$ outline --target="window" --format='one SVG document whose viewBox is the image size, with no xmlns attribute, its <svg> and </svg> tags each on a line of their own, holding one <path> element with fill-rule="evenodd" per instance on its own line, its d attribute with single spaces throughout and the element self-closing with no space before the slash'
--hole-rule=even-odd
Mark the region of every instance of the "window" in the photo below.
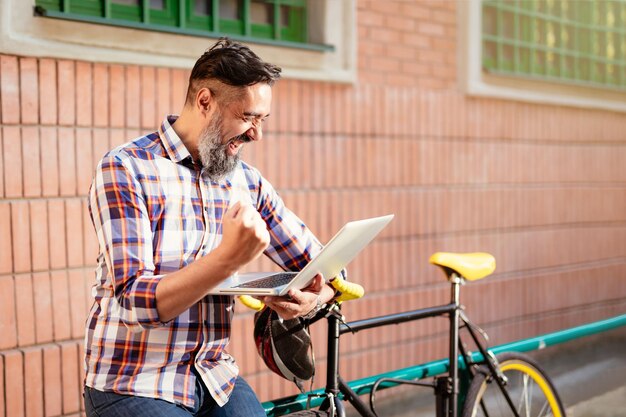
<svg viewBox="0 0 626 417">
<path fill-rule="evenodd" d="M 521 1 L 484 0 L 482 6 L 482 66 L 485 71 L 498 74 L 526 77 L 605 88 L 626 90 L 626 0 L 582 1 L 561 0 Z"/>
<path fill-rule="evenodd" d="M 315 49 L 333 49 L 329 46 L 309 43 L 307 28 L 307 0 L 36 0 L 36 13 L 42 16 L 118 26 L 211 37 L 227 35 L 235 39 Z"/>
<path fill-rule="evenodd" d="M 561 0 L 477 0 L 457 2 L 458 29 L 458 77 L 461 88 L 469 95 L 548 104 L 552 104 L 626 112 L 626 0 L 581 1 Z"/>
<path fill-rule="evenodd" d="M 198 57 L 220 36 L 226 35 L 250 45 L 262 59 L 282 67 L 284 77 L 332 82 L 353 83 L 357 78 L 357 61 L 356 0 L 107 0 L 0 0 L 0 53 L 112 63 L 190 69 Z M 33 14 L 33 3 L 40 13 Z"/>
</svg>

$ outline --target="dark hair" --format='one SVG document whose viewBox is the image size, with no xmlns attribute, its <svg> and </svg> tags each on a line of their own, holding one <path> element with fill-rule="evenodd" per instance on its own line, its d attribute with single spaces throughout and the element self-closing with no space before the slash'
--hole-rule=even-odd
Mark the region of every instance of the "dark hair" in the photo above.
<svg viewBox="0 0 626 417">
<path fill-rule="evenodd" d="M 195 93 L 197 83 L 205 80 L 214 79 L 231 86 L 240 87 L 248 86 L 263 82 L 271 85 L 280 78 L 281 68 L 277 66 L 263 61 L 248 47 L 223 36 L 219 41 L 203 54 L 196 62 L 193 68 L 189 79 L 188 98 L 191 93 Z"/>
</svg>

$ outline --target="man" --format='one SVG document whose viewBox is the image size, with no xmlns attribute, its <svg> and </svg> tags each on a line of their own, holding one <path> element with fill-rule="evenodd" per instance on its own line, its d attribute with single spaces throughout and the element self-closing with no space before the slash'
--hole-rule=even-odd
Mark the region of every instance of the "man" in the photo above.
<svg viewBox="0 0 626 417">
<path fill-rule="evenodd" d="M 90 214 L 98 237 L 100 250 L 93 293 L 95 297 L 87 322 L 85 345 L 85 407 L 88 416 L 265 416 L 264 411 L 252 390 L 239 375 L 235 361 L 227 352 L 234 297 L 206 295 L 209 290 L 263 253 L 287 270 L 300 270 L 321 248 L 319 242 L 297 217 L 287 209 L 269 182 L 255 169 L 239 160 L 242 148 L 249 142 L 261 140 L 263 121 L 269 117 L 273 83 L 280 78 L 280 68 L 264 62 L 246 46 L 223 38 L 199 58 L 191 72 L 185 105 L 179 117 L 167 116 L 157 131 L 112 150 L 98 164 L 89 197 Z M 286 319 L 304 315 L 333 298 L 334 290 L 319 276 L 303 291 L 291 291 L 288 298 L 266 297 L 264 302 Z"/>
</svg>

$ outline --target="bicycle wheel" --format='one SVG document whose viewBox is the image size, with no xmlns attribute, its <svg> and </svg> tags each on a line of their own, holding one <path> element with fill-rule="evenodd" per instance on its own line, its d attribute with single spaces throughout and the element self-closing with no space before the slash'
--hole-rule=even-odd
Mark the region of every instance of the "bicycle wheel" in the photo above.
<svg viewBox="0 0 626 417">
<path fill-rule="evenodd" d="M 505 387 L 516 409 L 519 416 L 528 417 L 565 417 L 564 408 L 552 382 L 536 362 L 525 355 L 512 352 L 508 352 L 497 356 L 501 370 L 507 379 Z M 482 367 L 480 372 L 475 376 L 470 385 L 463 408 L 462 417 L 507 417 L 515 415 L 499 386 L 493 379 L 486 367 Z"/>
</svg>

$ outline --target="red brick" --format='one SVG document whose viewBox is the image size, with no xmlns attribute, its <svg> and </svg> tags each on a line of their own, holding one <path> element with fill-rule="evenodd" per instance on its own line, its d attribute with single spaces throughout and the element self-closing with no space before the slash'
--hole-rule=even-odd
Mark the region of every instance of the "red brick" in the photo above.
<svg viewBox="0 0 626 417">
<path fill-rule="evenodd" d="M 389 45 L 385 47 L 385 51 L 384 55 L 393 58 L 397 58 L 403 61 L 408 61 L 413 62 L 416 58 L 416 49 L 402 45 L 394 46 L 396 45 Z M 380 59 L 380 57 L 377 58 Z"/>
<path fill-rule="evenodd" d="M 33 287 L 32 277 L 28 274 L 15 275 L 15 298 L 16 308 L 17 326 L 18 346 L 27 346 L 35 343 L 35 321 L 34 310 Z"/>
<path fill-rule="evenodd" d="M 352 101 L 353 97 L 352 93 L 352 89 L 342 85 L 340 88 L 341 101 L 340 108 L 341 114 L 339 118 L 339 123 L 338 128 L 340 134 L 351 135 L 353 132 L 353 108 Z M 345 148 L 347 148 L 347 144 L 350 139 L 348 138 L 344 138 L 343 144 Z M 342 179 L 345 185 L 346 177 L 344 172 Z M 346 161 L 347 156 L 344 152 L 344 164 Z"/>
<path fill-rule="evenodd" d="M 92 95 L 94 81 L 93 76 L 93 67 L 91 63 L 80 61 L 76 63 L 76 124 L 79 126 L 91 126 L 93 122 L 93 93 Z"/>
<path fill-rule="evenodd" d="M 83 381 L 85 380 L 84 361 L 84 344 L 82 341 L 77 344 L 78 355 L 77 353 L 77 368 L 79 372 L 79 396 L 82 400 L 84 392 L 84 388 Z M 87 417 L 84 414 L 84 401 L 80 400 L 80 408 L 82 412 L 83 417 Z"/>
<path fill-rule="evenodd" d="M 371 33 L 371 37 L 374 41 L 381 42 L 389 44 L 399 43 L 401 40 L 401 32 L 397 30 L 385 27 L 386 28 L 371 28 L 370 33 Z"/>
<path fill-rule="evenodd" d="M 384 21 L 385 15 L 367 10 L 359 11 L 358 18 L 358 22 L 359 26 L 376 26 L 380 27 L 384 26 Z"/>
<path fill-rule="evenodd" d="M 156 70 L 156 84 L 157 88 L 156 95 L 156 110 L 154 122 L 156 126 L 167 114 L 171 114 L 180 111 L 179 109 L 172 109 L 171 104 L 172 89 L 170 69 L 161 67 Z"/>
<path fill-rule="evenodd" d="M 58 90 L 58 125 L 71 126 L 75 124 L 76 118 L 76 85 L 75 62 L 73 61 L 61 60 L 57 62 Z"/>
<path fill-rule="evenodd" d="M 48 237 L 48 206 L 45 200 L 34 200 L 30 202 L 30 232 L 32 251 L 33 252 L 32 267 L 33 271 L 41 271 L 50 268 L 50 257 Z"/>
<path fill-rule="evenodd" d="M 40 138 L 42 153 L 41 159 L 42 183 L 42 192 L 43 196 L 59 196 L 59 172 L 58 151 L 57 128 L 51 127 L 41 127 L 40 132 L 41 138 Z"/>
<path fill-rule="evenodd" d="M 125 127 L 125 92 L 126 88 L 125 81 L 125 70 L 123 66 L 119 65 L 110 65 L 109 70 L 109 75 L 110 79 L 109 86 L 110 93 L 109 102 L 110 126 L 115 127 Z"/>
<path fill-rule="evenodd" d="M 0 349 L 9 349 L 15 347 L 17 344 L 17 332 L 15 310 L 15 293 L 13 277 L 11 276 L 0 276 L 0 333 L 2 336 L 0 339 Z"/>
<path fill-rule="evenodd" d="M 56 220 L 48 222 L 49 232 L 48 230 L 50 255 L 50 266 L 53 270 L 67 267 L 66 243 L 65 226 L 66 218 L 63 201 L 59 200 L 48 200 L 48 218 Z"/>
<path fill-rule="evenodd" d="M 5 388 L 6 382 L 5 384 L 4 365 L 4 359 L 2 355 L 0 353 L 0 417 L 6 417 L 5 408 Z"/>
<path fill-rule="evenodd" d="M 360 39 L 370 39 L 371 37 L 370 33 L 371 29 L 370 27 L 364 26 L 358 26 L 357 29 L 357 38 Z"/>
<path fill-rule="evenodd" d="M 58 133 L 59 155 L 59 164 L 62 168 L 59 173 L 60 189 L 60 196 L 75 196 L 77 189 L 76 166 L 76 154 L 75 131 L 73 128 L 59 128 Z"/>
<path fill-rule="evenodd" d="M 57 73 L 56 60 L 50 59 L 39 59 L 39 105 L 40 123 L 43 125 L 52 125 L 57 123 Z"/>
<path fill-rule="evenodd" d="M 438 23 L 434 23 L 427 21 L 420 20 L 417 24 L 417 31 L 422 34 L 440 36 L 444 36 L 446 32 L 444 25 Z"/>
<path fill-rule="evenodd" d="M 393 72 L 398 72 L 400 69 L 400 61 L 397 59 L 385 58 L 387 59 L 373 58 L 369 59 L 368 67 L 371 71 L 375 71 L 379 72 L 379 76 L 385 74 Z M 384 80 L 381 76 L 380 80 L 382 81 Z"/>
<path fill-rule="evenodd" d="M 82 203 L 83 207 L 82 208 L 83 230 L 84 235 L 83 238 L 84 245 L 83 252 L 84 259 L 86 265 L 95 265 L 95 261 L 97 257 L 98 253 L 98 244 L 97 237 L 92 224 L 91 219 L 88 208 L 86 199 L 84 199 Z"/>
<path fill-rule="evenodd" d="M 93 77 L 94 81 L 93 86 L 93 95 L 95 99 L 93 100 L 94 112 L 93 118 L 94 122 L 94 126 L 105 127 L 109 125 L 109 69 L 107 65 L 99 63 L 93 65 Z"/>
<path fill-rule="evenodd" d="M 0 112 L 3 124 L 16 124 L 20 123 L 20 109 L 19 86 L 19 76 L 18 59 L 12 56 L 0 55 L 0 90 L 2 93 L 0 96 Z"/>
<path fill-rule="evenodd" d="M 433 10 L 432 13 L 431 21 L 441 23 L 446 25 L 451 26 L 456 24 L 456 14 L 454 11 L 446 10 Z"/>
<path fill-rule="evenodd" d="M 10 203 L 6 202 L 0 202 L 0 274 L 12 273 L 13 269 L 12 243 L 11 224 L 11 210 Z"/>
<path fill-rule="evenodd" d="M 129 135 L 126 130 L 122 129 L 111 129 L 109 132 L 110 145 L 109 143 L 110 149 L 112 149 L 123 144 L 136 137 L 135 135 Z"/>
<path fill-rule="evenodd" d="M 388 14 L 385 18 L 385 27 L 390 27 L 401 31 L 410 32 L 414 31 L 416 25 L 416 21 L 412 18 L 399 15 L 393 16 Z"/>
<path fill-rule="evenodd" d="M 33 288 L 34 298 L 38 301 L 34 304 L 35 322 L 36 340 L 39 344 L 53 341 L 54 337 L 53 332 L 53 328 L 52 298 L 51 296 L 52 292 L 50 282 L 49 272 L 33 273 Z"/>
<path fill-rule="evenodd" d="M 432 70 L 433 76 L 449 83 L 455 81 L 457 77 L 457 68 L 453 65 L 449 65 L 444 63 L 442 64 L 437 64 L 433 66 Z M 447 56 L 445 59 L 447 60 Z"/>
<path fill-rule="evenodd" d="M 22 124 L 36 124 L 39 120 L 39 116 L 38 112 L 39 108 L 38 85 L 38 75 L 37 60 L 34 58 L 27 58 L 23 57 L 19 59 L 20 73 L 20 88 L 21 120 Z"/>
<path fill-rule="evenodd" d="M 50 275 L 52 295 L 53 317 L 54 329 L 54 341 L 68 340 L 71 336 L 71 329 L 69 305 L 70 303 L 68 288 L 68 280 L 66 271 L 52 271 Z"/>
<path fill-rule="evenodd" d="M 102 129 L 93 129 L 93 164 L 94 170 L 98 163 L 102 158 L 111 148 L 109 141 L 109 131 Z"/>
<path fill-rule="evenodd" d="M 22 349 L 24 360 L 25 401 L 25 417 L 44 417 L 43 378 L 43 371 L 42 350 L 38 347 Z"/>
<path fill-rule="evenodd" d="M 421 34 L 413 33 L 403 33 L 401 36 L 401 44 L 404 45 L 416 47 L 422 49 L 431 48 L 431 45 L 433 37 Z"/>
<path fill-rule="evenodd" d="M 84 265 L 83 252 L 82 250 L 83 246 L 82 215 L 81 199 L 71 199 L 66 201 L 66 205 L 65 210 L 68 221 L 66 223 L 67 248 L 68 260 L 68 267 L 75 267 Z"/>
<path fill-rule="evenodd" d="M 455 39 L 446 38 L 432 37 L 431 42 L 432 48 L 436 50 L 443 50 L 448 55 L 456 55 L 456 46 L 457 44 Z"/>
<path fill-rule="evenodd" d="M 384 79 L 388 80 L 385 82 L 391 86 L 411 86 L 415 84 L 415 76 L 411 75 L 399 74 L 390 74 Z"/>
<path fill-rule="evenodd" d="M 430 65 L 417 62 L 401 62 L 401 72 L 405 74 L 421 77 L 428 75 L 430 75 Z"/>
<path fill-rule="evenodd" d="M 31 270 L 31 253 L 29 211 L 28 203 L 25 201 L 16 201 L 11 204 L 11 216 L 12 224 L 11 224 L 13 240 L 12 244 L 14 256 L 13 263 L 15 272 L 26 272 Z"/>
<path fill-rule="evenodd" d="M 62 414 L 62 400 L 63 388 L 61 374 L 61 358 L 59 346 L 51 344 L 43 346 L 43 365 L 44 387 L 44 404 L 46 416 L 58 416 Z"/>
<path fill-rule="evenodd" d="M 140 71 L 138 66 L 128 66 L 125 70 L 126 87 L 125 98 L 126 119 L 125 124 L 128 127 L 140 127 L 140 112 L 142 97 L 140 79 Z"/>
<path fill-rule="evenodd" d="M 400 6 L 400 12 L 399 14 L 403 16 L 417 18 L 423 20 L 429 20 L 431 17 L 431 9 L 422 5 L 415 4 L 418 2 L 403 2 Z"/>
<path fill-rule="evenodd" d="M 263 125 L 263 132 L 266 134 L 272 134 L 285 131 L 286 118 L 285 121 L 282 116 L 284 113 L 285 106 L 287 105 L 286 101 L 284 97 L 287 91 L 288 83 L 282 82 L 273 87 L 272 96 L 272 100 L 270 112 L 271 116 Z"/>
<path fill-rule="evenodd" d="M 0 198 L 4 198 L 4 164 L 3 159 L 4 159 L 1 155 L 0 158 Z M 3 144 L 2 129 L 0 129 L 0 153 L 2 153 L 3 148 Z"/>
<path fill-rule="evenodd" d="M 24 417 L 25 406 L 24 393 L 23 356 L 21 352 L 16 350 L 12 350 L 3 352 L 5 373 L 5 380 L 11 382 L 6 384 L 5 388 L 6 400 L 5 398 L 7 416 L 16 417 Z"/>
<path fill-rule="evenodd" d="M 369 9 L 374 12 L 389 15 L 400 15 L 400 7 L 403 2 L 385 1 L 383 2 L 379 1 L 375 1 L 370 4 Z"/>
<path fill-rule="evenodd" d="M 445 63 L 447 51 L 422 50 L 418 50 L 417 53 L 417 58 L 420 62 L 424 63 L 435 64 L 441 64 Z M 438 67 L 434 72 L 435 73 L 439 71 Z"/>
<path fill-rule="evenodd" d="M 41 168 L 39 127 L 23 127 L 21 130 L 24 173 L 24 197 L 34 197 L 41 196 L 42 192 L 42 175 Z"/>
<path fill-rule="evenodd" d="M 155 106 L 157 98 L 156 85 L 156 79 L 155 68 L 151 67 L 141 67 L 140 72 L 140 89 L 141 93 L 140 108 L 140 127 L 150 129 L 155 129 L 156 110 Z"/>
<path fill-rule="evenodd" d="M 22 197 L 23 193 L 23 167 L 22 156 L 21 135 L 19 127 L 7 126 L 3 126 L 3 147 L 4 169 L 4 184 L 6 197 Z"/>
<path fill-rule="evenodd" d="M 69 271 L 68 270 L 69 294 L 69 299 L 72 300 L 70 307 L 71 323 L 71 334 L 74 339 L 82 338 L 84 334 L 84 325 L 88 310 L 85 288 L 85 282 L 88 278 L 84 269 L 74 269 Z"/>
<path fill-rule="evenodd" d="M 80 410 L 80 399 L 79 394 L 80 390 L 79 385 L 79 373 L 77 357 L 78 353 L 77 342 L 68 342 L 60 344 L 61 349 L 62 367 L 61 365 L 62 372 L 63 396 L 63 413 L 66 414 L 77 412 Z"/>
<path fill-rule="evenodd" d="M 172 79 L 171 106 L 169 112 L 175 114 L 180 114 L 185 103 L 189 75 L 188 71 L 179 69 L 171 69 L 171 75 Z"/>
<path fill-rule="evenodd" d="M 435 78 L 421 78 L 419 79 L 418 79 L 416 84 L 421 88 L 428 89 L 441 89 L 445 88 L 450 84 L 444 80 L 439 79 Z"/>
<path fill-rule="evenodd" d="M 77 195 L 87 195 L 91 183 L 95 168 L 93 160 L 92 139 L 92 129 L 76 129 L 76 147 L 78 157 L 76 161 L 77 175 Z"/>
<path fill-rule="evenodd" d="M 312 87 L 313 83 L 308 81 L 300 83 L 301 88 L 298 105 L 300 117 L 300 123 L 299 127 L 298 132 L 307 132 L 307 133 L 311 131 L 311 120 L 310 115 L 312 110 L 311 97 Z"/>
</svg>

